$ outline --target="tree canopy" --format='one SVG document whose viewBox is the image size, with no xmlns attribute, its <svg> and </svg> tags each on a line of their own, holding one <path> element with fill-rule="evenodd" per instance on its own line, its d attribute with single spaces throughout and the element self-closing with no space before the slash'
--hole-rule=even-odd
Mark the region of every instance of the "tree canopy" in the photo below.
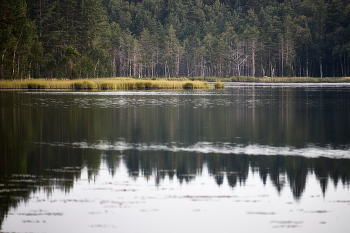
<svg viewBox="0 0 350 233">
<path fill-rule="evenodd" d="M 198 77 L 212 76 L 221 77 L 244 76 L 319 77 L 350 76 L 350 0 L 230 0 L 50 0 L 2 0 L 0 6 L 0 79 L 55 78 L 92 78 L 118 76 L 145 77 Z"/>
</svg>

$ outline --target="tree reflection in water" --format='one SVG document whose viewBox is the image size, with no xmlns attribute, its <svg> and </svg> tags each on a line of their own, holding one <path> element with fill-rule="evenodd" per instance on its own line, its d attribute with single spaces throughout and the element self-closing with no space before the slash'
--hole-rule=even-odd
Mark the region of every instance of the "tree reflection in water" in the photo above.
<svg viewBox="0 0 350 233">
<path fill-rule="evenodd" d="M 327 195 L 327 186 L 330 181 L 337 185 L 349 186 L 350 180 L 350 159 L 309 158 L 294 156 L 255 156 L 240 154 L 236 155 L 230 154 L 208 154 L 189 152 L 174 152 L 148 151 L 142 152 L 134 150 L 129 150 L 122 153 L 114 151 L 102 151 L 91 149 L 64 148 L 47 146 L 40 146 L 32 153 L 18 166 L 18 159 L 10 158 L 1 161 L 0 166 L 1 222 L 11 207 L 15 208 L 21 203 L 27 201 L 31 194 L 44 190 L 49 196 L 56 188 L 68 193 L 74 187 L 74 183 L 79 180 L 83 168 L 88 169 L 88 177 L 92 182 L 98 174 L 101 164 L 106 163 L 111 176 L 115 176 L 115 171 L 124 163 L 127 168 L 130 178 L 137 179 L 144 177 L 149 180 L 153 180 L 157 186 L 162 186 L 162 181 L 167 177 L 172 180 L 176 180 L 181 183 L 185 182 L 189 183 L 202 175 L 205 167 L 218 185 L 222 185 L 225 178 L 230 186 L 234 189 L 237 185 L 244 186 L 250 171 L 259 175 L 263 183 L 271 182 L 278 192 L 289 186 L 296 200 L 300 199 L 305 189 L 308 175 L 315 174 L 324 195 Z"/>
<path fill-rule="evenodd" d="M 322 191 L 326 196 L 329 184 L 349 186 L 350 170 L 349 148 L 350 142 L 350 88 L 268 87 L 254 87 L 237 87 L 218 91 L 169 93 L 163 92 L 110 93 L 0 92 L 1 121 L 0 128 L 0 225 L 11 207 L 16 208 L 20 203 L 27 202 L 32 194 L 43 191 L 49 195 L 56 189 L 69 193 L 74 187 L 75 182 L 81 178 L 82 170 L 87 169 L 89 181 L 95 181 L 102 165 L 106 165 L 111 176 L 115 176 L 119 168 L 125 165 L 131 179 L 139 179 L 143 177 L 160 187 L 167 177 L 180 183 L 190 183 L 207 172 L 219 186 L 226 183 L 233 189 L 238 186 L 244 186 L 249 176 L 258 174 L 264 185 L 272 184 L 279 193 L 288 188 L 292 191 L 294 198 L 299 201 L 307 188 L 306 183 L 309 175 L 315 175 Z"/>
</svg>

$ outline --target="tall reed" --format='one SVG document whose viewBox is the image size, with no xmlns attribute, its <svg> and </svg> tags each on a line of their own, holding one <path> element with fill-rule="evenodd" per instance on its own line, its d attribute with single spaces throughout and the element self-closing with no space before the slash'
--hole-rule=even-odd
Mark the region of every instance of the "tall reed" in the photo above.
<svg viewBox="0 0 350 233">
<path fill-rule="evenodd" d="M 192 81 L 184 80 L 180 81 L 158 80 L 146 80 L 126 78 L 106 78 L 104 79 L 95 79 L 73 80 L 50 80 L 38 79 L 26 80 L 0 81 L 0 89 L 57 89 L 80 90 L 133 90 L 166 89 L 181 89 L 185 88 L 185 83 L 190 83 L 194 87 L 191 89 L 207 89 L 211 87 L 207 82 L 203 81 Z"/>
<path fill-rule="evenodd" d="M 323 78 L 303 77 L 276 77 L 272 78 L 268 77 L 261 78 L 257 77 L 253 77 L 237 76 L 238 77 L 233 77 L 231 78 L 231 82 L 254 82 L 275 83 L 345 83 L 350 82 L 350 77 L 331 77 Z"/>
</svg>

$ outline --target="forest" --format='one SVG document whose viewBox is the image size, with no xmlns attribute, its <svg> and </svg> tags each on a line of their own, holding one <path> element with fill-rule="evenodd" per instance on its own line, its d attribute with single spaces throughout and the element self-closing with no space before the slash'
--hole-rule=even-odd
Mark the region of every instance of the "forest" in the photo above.
<svg viewBox="0 0 350 233">
<path fill-rule="evenodd" d="M 236 76 L 267 77 L 343 77 L 350 76 L 350 0 L 158 0 L 1 0 L 0 5 L 0 80 L 43 78 L 73 79 L 111 77 L 133 77 L 137 78 L 154 77 L 232 77 Z"/>
</svg>

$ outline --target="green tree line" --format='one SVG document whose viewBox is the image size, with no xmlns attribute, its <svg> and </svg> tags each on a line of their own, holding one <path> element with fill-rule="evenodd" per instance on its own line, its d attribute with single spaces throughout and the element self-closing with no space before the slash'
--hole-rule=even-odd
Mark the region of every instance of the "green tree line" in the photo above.
<svg viewBox="0 0 350 233">
<path fill-rule="evenodd" d="M 221 77 L 243 76 L 320 77 L 350 76 L 350 0 L 344 0 L 146 0 L 2 0 L 0 6 L 0 79 L 54 78 L 93 78 L 117 76 L 138 77 L 206 77 L 210 76 Z"/>
</svg>

